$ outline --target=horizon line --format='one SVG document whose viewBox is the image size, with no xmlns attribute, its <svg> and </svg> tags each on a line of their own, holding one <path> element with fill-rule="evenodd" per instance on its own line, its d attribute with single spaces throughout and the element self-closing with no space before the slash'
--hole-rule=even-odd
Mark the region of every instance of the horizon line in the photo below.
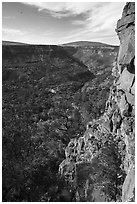
<svg viewBox="0 0 137 204">
<path fill-rule="evenodd" d="M 5 42 L 20 43 L 30 45 L 55 45 L 60 46 L 58 45 L 63 45 L 71 43 L 82 42 L 89 42 L 100 43 L 112 46 L 120 46 L 117 44 L 110 44 L 99 41 L 93 41 L 85 40 L 71 41 L 66 42 L 62 43 L 54 44 L 45 44 L 47 43 L 40 44 L 42 43 L 38 44 L 40 43 L 33 44 L 35 43 L 31 43 L 19 41 L 4 40 L 2 38 L 2 43 L 4 41 Z"/>
</svg>

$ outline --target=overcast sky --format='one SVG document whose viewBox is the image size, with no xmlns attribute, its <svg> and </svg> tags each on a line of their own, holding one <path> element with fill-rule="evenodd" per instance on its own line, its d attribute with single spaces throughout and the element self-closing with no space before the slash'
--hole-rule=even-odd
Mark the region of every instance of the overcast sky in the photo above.
<svg viewBox="0 0 137 204">
<path fill-rule="evenodd" d="M 22 3 L 18 2 L 3 2 L 2 5 L 2 38 L 3 40 L 23 42 L 34 44 L 60 44 L 68 42 L 79 41 L 92 41 L 101 42 L 109 44 L 113 44 L 118 45 L 119 41 L 115 31 L 117 20 L 121 18 L 123 8 L 125 4 L 124 2 L 94 2 L 47 2 L 26 2 Z"/>
</svg>

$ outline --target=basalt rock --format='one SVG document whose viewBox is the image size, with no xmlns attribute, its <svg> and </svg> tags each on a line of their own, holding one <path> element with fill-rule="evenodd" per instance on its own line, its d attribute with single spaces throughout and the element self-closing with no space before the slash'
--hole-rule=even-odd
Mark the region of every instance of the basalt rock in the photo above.
<svg viewBox="0 0 137 204">
<path fill-rule="evenodd" d="M 100 153 L 106 144 L 108 145 L 112 139 L 118 147 L 121 157 L 121 168 L 125 173 L 126 177 L 123 177 L 121 190 L 122 192 L 121 199 L 117 198 L 117 194 L 115 197 L 115 201 L 123 201 L 121 202 L 135 201 L 135 133 L 135 66 L 134 62 L 135 56 L 135 3 L 131 2 L 126 4 L 123 11 L 122 18 L 118 21 L 116 31 L 118 35 L 120 41 L 120 45 L 119 54 L 117 59 L 112 70 L 112 74 L 115 78 L 114 82 L 110 89 L 109 97 L 106 103 L 105 113 L 97 120 L 89 121 L 87 125 L 87 129 L 83 137 L 76 138 L 71 140 L 68 145 L 65 152 L 66 158 L 60 165 L 60 173 L 65 175 L 66 179 L 74 185 L 76 186 L 78 182 L 76 178 L 77 178 L 78 170 L 80 165 L 91 164 L 92 166 L 93 159 L 97 158 Z M 87 200 L 89 187 L 89 177 L 86 178 L 82 184 L 82 188 L 76 187 L 76 201 L 93 201 L 92 199 Z M 100 196 L 98 190 L 97 192 L 95 187 L 92 191 L 92 195 Z M 116 180 L 117 179 L 121 178 L 120 172 L 119 174 L 118 172 Z M 94 177 L 91 172 L 90 174 L 89 172 L 90 178 Z M 81 194 L 85 200 L 80 199 Z M 94 201 L 94 202 L 98 201 L 94 199 Z"/>
<path fill-rule="evenodd" d="M 117 26 L 117 33 L 120 40 L 120 47 L 118 59 L 118 63 L 121 70 L 119 81 L 120 82 L 117 88 L 122 90 L 125 95 L 125 99 L 124 100 L 120 99 L 120 104 L 122 105 L 118 107 L 122 110 L 124 105 L 125 107 L 126 105 L 126 101 L 129 107 L 127 115 L 123 116 L 123 118 L 121 126 L 121 133 L 124 138 L 124 141 L 126 145 L 125 165 L 125 169 L 127 174 L 127 176 L 124 182 L 122 190 L 122 201 L 125 202 L 130 201 L 134 201 L 134 197 L 135 179 L 134 180 L 135 173 L 134 158 L 135 152 L 134 154 L 135 139 L 134 114 L 131 114 L 134 112 L 135 100 L 135 67 L 134 63 L 135 55 L 135 3 L 127 3 L 123 11 L 122 18 L 118 21 Z"/>
</svg>

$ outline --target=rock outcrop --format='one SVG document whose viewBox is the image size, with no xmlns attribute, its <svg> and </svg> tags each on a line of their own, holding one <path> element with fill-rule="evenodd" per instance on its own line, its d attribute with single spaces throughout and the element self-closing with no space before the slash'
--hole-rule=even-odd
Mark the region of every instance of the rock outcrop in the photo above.
<svg viewBox="0 0 137 204">
<path fill-rule="evenodd" d="M 72 139 L 69 143 L 65 151 L 66 158 L 60 165 L 59 170 L 61 174 L 65 176 L 66 180 L 74 185 L 76 185 L 78 166 L 81 164 L 92 164 L 93 159 L 98 157 L 106 143 L 108 144 L 113 141 L 118 148 L 118 152 L 120 152 L 121 159 L 121 163 L 120 168 L 126 175 L 123 180 L 122 191 L 121 199 L 117 200 L 117 194 L 115 197 L 115 201 L 119 200 L 124 202 L 133 201 L 136 199 L 134 194 L 135 190 L 135 150 L 135 67 L 134 63 L 135 57 L 135 3 L 131 2 L 126 4 L 123 11 L 122 18 L 118 21 L 116 31 L 118 35 L 120 42 L 120 47 L 118 56 L 117 61 L 114 65 L 112 72 L 112 74 L 115 78 L 114 82 L 110 89 L 109 97 L 106 103 L 106 108 L 104 113 L 101 118 L 97 120 L 91 121 L 87 124 L 87 129 L 83 137 L 79 137 L 78 139 Z M 76 193 L 76 201 L 82 201 L 80 198 L 82 193 L 86 201 L 93 201 L 86 199 L 88 195 L 88 190 L 87 183 L 89 186 L 89 182 L 88 178 L 83 186 L 84 189 L 83 192 L 77 188 Z M 118 172 L 117 179 L 121 177 Z"/>
<path fill-rule="evenodd" d="M 120 40 L 120 47 L 118 59 L 118 69 L 120 77 L 116 83 L 117 91 L 117 93 L 121 92 L 122 94 L 120 99 L 117 103 L 121 112 L 122 120 L 121 127 L 120 125 L 121 132 L 121 136 L 123 136 L 126 146 L 125 165 L 124 163 L 125 170 L 127 175 L 122 188 L 122 201 L 125 202 L 130 201 L 134 201 L 135 179 L 134 180 L 135 174 L 135 162 L 134 158 L 135 154 L 134 152 L 135 148 L 135 66 L 134 62 L 135 58 L 135 3 L 131 2 L 133 3 L 127 3 L 123 11 L 122 18 L 118 21 L 116 30 L 119 38 Z"/>
</svg>

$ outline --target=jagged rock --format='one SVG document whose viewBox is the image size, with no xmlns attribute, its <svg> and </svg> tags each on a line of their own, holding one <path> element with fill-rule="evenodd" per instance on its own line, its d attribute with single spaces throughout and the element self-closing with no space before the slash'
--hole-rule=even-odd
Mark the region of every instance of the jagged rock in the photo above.
<svg viewBox="0 0 137 204">
<path fill-rule="evenodd" d="M 132 109 L 130 108 L 132 118 L 125 118 L 122 122 L 121 129 L 121 133 L 124 137 L 124 141 L 126 145 L 126 152 L 124 164 L 124 167 L 127 173 L 127 174 L 122 190 L 122 201 L 124 202 L 131 201 L 131 196 L 133 201 L 134 199 L 134 178 L 135 172 L 133 168 L 134 160 L 134 148 L 135 144 L 134 139 L 134 129 L 135 129 L 133 125 L 134 123 L 135 108 L 134 106 L 135 102 L 134 98 L 135 92 L 135 82 L 134 84 L 135 68 L 134 60 L 135 54 L 135 18 L 134 20 L 135 14 L 135 4 L 134 2 L 130 2 L 128 3 L 127 3 L 123 11 L 122 18 L 118 21 L 117 28 L 117 32 L 121 43 L 119 53 L 118 59 L 118 63 L 125 66 L 126 64 L 127 69 L 123 69 L 126 71 L 123 71 L 120 77 L 120 84 L 121 88 L 125 91 L 126 96 L 126 100 L 131 106 L 132 104 Z M 124 96 L 123 103 L 126 104 Z M 121 107 L 119 108 L 122 108 L 123 104 L 121 102 Z"/>
<path fill-rule="evenodd" d="M 131 6 L 128 2 L 125 7 L 126 8 L 123 12 L 122 18 L 118 21 L 117 25 L 117 29 L 116 30 L 119 37 L 121 43 L 119 51 L 118 62 L 120 65 L 123 64 L 130 64 L 131 61 L 135 55 L 135 13 L 135 5 L 133 2 Z M 127 9 L 130 8 L 129 10 Z"/>
<path fill-rule="evenodd" d="M 134 96 L 135 95 L 135 82 L 131 88 L 131 92 Z"/>
<path fill-rule="evenodd" d="M 122 17 L 127 16 L 125 15 L 129 15 L 133 13 L 135 14 L 135 2 L 130 3 L 128 2 L 125 6 L 123 10 Z"/>
<path fill-rule="evenodd" d="M 113 128 L 113 132 L 117 132 L 117 129 L 120 129 L 120 124 L 121 126 L 122 119 L 121 115 L 118 110 L 116 110 L 113 115 L 112 118 Z"/>
<path fill-rule="evenodd" d="M 107 122 L 102 123 L 102 128 L 105 132 L 105 130 L 108 132 L 112 132 L 113 128 L 112 127 L 112 121 L 110 120 L 105 121 Z"/>
<path fill-rule="evenodd" d="M 122 188 L 122 193 L 123 191 L 122 196 L 122 202 L 126 202 L 130 201 L 130 199 L 134 197 L 134 194 L 133 194 L 135 186 L 135 169 L 133 168 L 136 168 L 132 165 L 129 170 L 128 174 L 125 180 Z"/>
<path fill-rule="evenodd" d="M 119 76 L 119 72 L 120 68 L 118 68 L 118 64 L 116 62 L 112 65 L 114 65 L 112 69 L 112 76 L 113 76 L 117 78 Z"/>
<path fill-rule="evenodd" d="M 135 74 L 135 57 L 133 57 L 129 65 L 127 65 L 127 69 L 130 73 Z"/>
<path fill-rule="evenodd" d="M 125 16 L 121 19 L 119 21 L 118 19 L 117 26 L 117 31 L 119 31 L 123 29 L 123 27 L 126 28 L 125 26 L 129 25 L 127 24 L 132 24 L 135 20 L 135 15 L 133 14 Z"/>
<path fill-rule="evenodd" d="M 128 91 L 129 92 L 133 82 L 135 75 L 131 73 L 126 69 L 128 68 L 125 68 L 122 73 L 117 83 L 118 84 L 119 84 L 117 88 L 120 89 L 125 90 L 123 91 Z"/>
<path fill-rule="evenodd" d="M 132 109 L 131 116 L 135 117 L 135 106 L 132 106 Z"/>
<path fill-rule="evenodd" d="M 126 92 L 126 98 L 129 104 L 134 105 L 135 105 L 135 99 L 134 95 L 130 94 L 132 93 Z"/>
<path fill-rule="evenodd" d="M 118 102 L 118 106 L 120 110 L 122 118 L 124 116 L 126 116 L 128 115 L 129 106 L 128 102 L 127 104 L 126 96 L 124 93 L 121 97 L 120 101 Z"/>
<path fill-rule="evenodd" d="M 121 33 L 120 38 L 122 43 L 119 50 L 118 63 L 121 64 L 129 64 L 131 60 L 134 56 L 135 48 L 135 41 L 133 39 L 135 38 L 135 34 L 132 28 L 128 28 L 130 29 L 126 30 L 126 33 Z M 122 38 L 121 40 L 121 36 L 123 36 Z"/>
<path fill-rule="evenodd" d="M 127 175 L 122 188 L 122 201 L 125 202 L 130 201 L 134 201 L 135 178 L 135 157 L 135 117 L 134 119 L 135 113 L 135 66 L 134 62 L 135 54 L 135 3 L 131 2 L 127 3 L 123 11 L 122 18 L 118 21 L 116 30 L 121 43 L 120 46 L 118 58 L 112 70 L 112 73 L 115 78 L 114 84 L 110 87 L 110 92 L 109 97 L 106 103 L 105 113 L 103 115 L 100 119 L 93 121 L 89 121 L 87 124 L 87 129 L 83 137 L 79 137 L 78 139 L 71 141 L 66 149 L 66 158 L 60 166 L 62 169 L 66 164 L 69 167 L 63 170 L 64 174 L 73 177 L 76 169 L 73 167 L 78 164 L 83 164 L 92 163 L 93 158 L 96 158 L 99 153 L 102 146 L 109 143 L 113 138 L 116 143 L 117 141 L 117 146 L 121 155 L 121 169 L 123 169 Z M 81 201 L 80 197 L 84 191 L 79 189 L 76 193 L 77 201 Z M 89 187 L 87 184 L 88 180 L 86 180 L 85 184 L 82 184 L 82 188 L 86 189 L 86 193 Z M 70 172 L 71 167 L 73 169 L 71 173 Z M 87 192 L 84 197 L 87 198 Z M 74 156 L 75 158 L 75 165 L 74 164 Z"/>
<path fill-rule="evenodd" d="M 134 118 L 130 117 L 125 118 L 123 119 L 121 128 L 124 128 L 124 131 L 127 135 L 130 131 L 131 133 L 133 129 L 132 124 L 134 124 L 133 121 L 134 123 Z"/>
<path fill-rule="evenodd" d="M 129 24 L 133 23 L 135 21 L 135 15 L 134 14 L 128 15 L 123 17 L 122 19 L 119 20 L 117 24 L 117 29 L 119 32 L 121 29 L 123 29 L 123 26 L 125 26 L 126 25 L 127 26 Z M 124 28 L 125 28 L 125 27 Z"/>
</svg>

